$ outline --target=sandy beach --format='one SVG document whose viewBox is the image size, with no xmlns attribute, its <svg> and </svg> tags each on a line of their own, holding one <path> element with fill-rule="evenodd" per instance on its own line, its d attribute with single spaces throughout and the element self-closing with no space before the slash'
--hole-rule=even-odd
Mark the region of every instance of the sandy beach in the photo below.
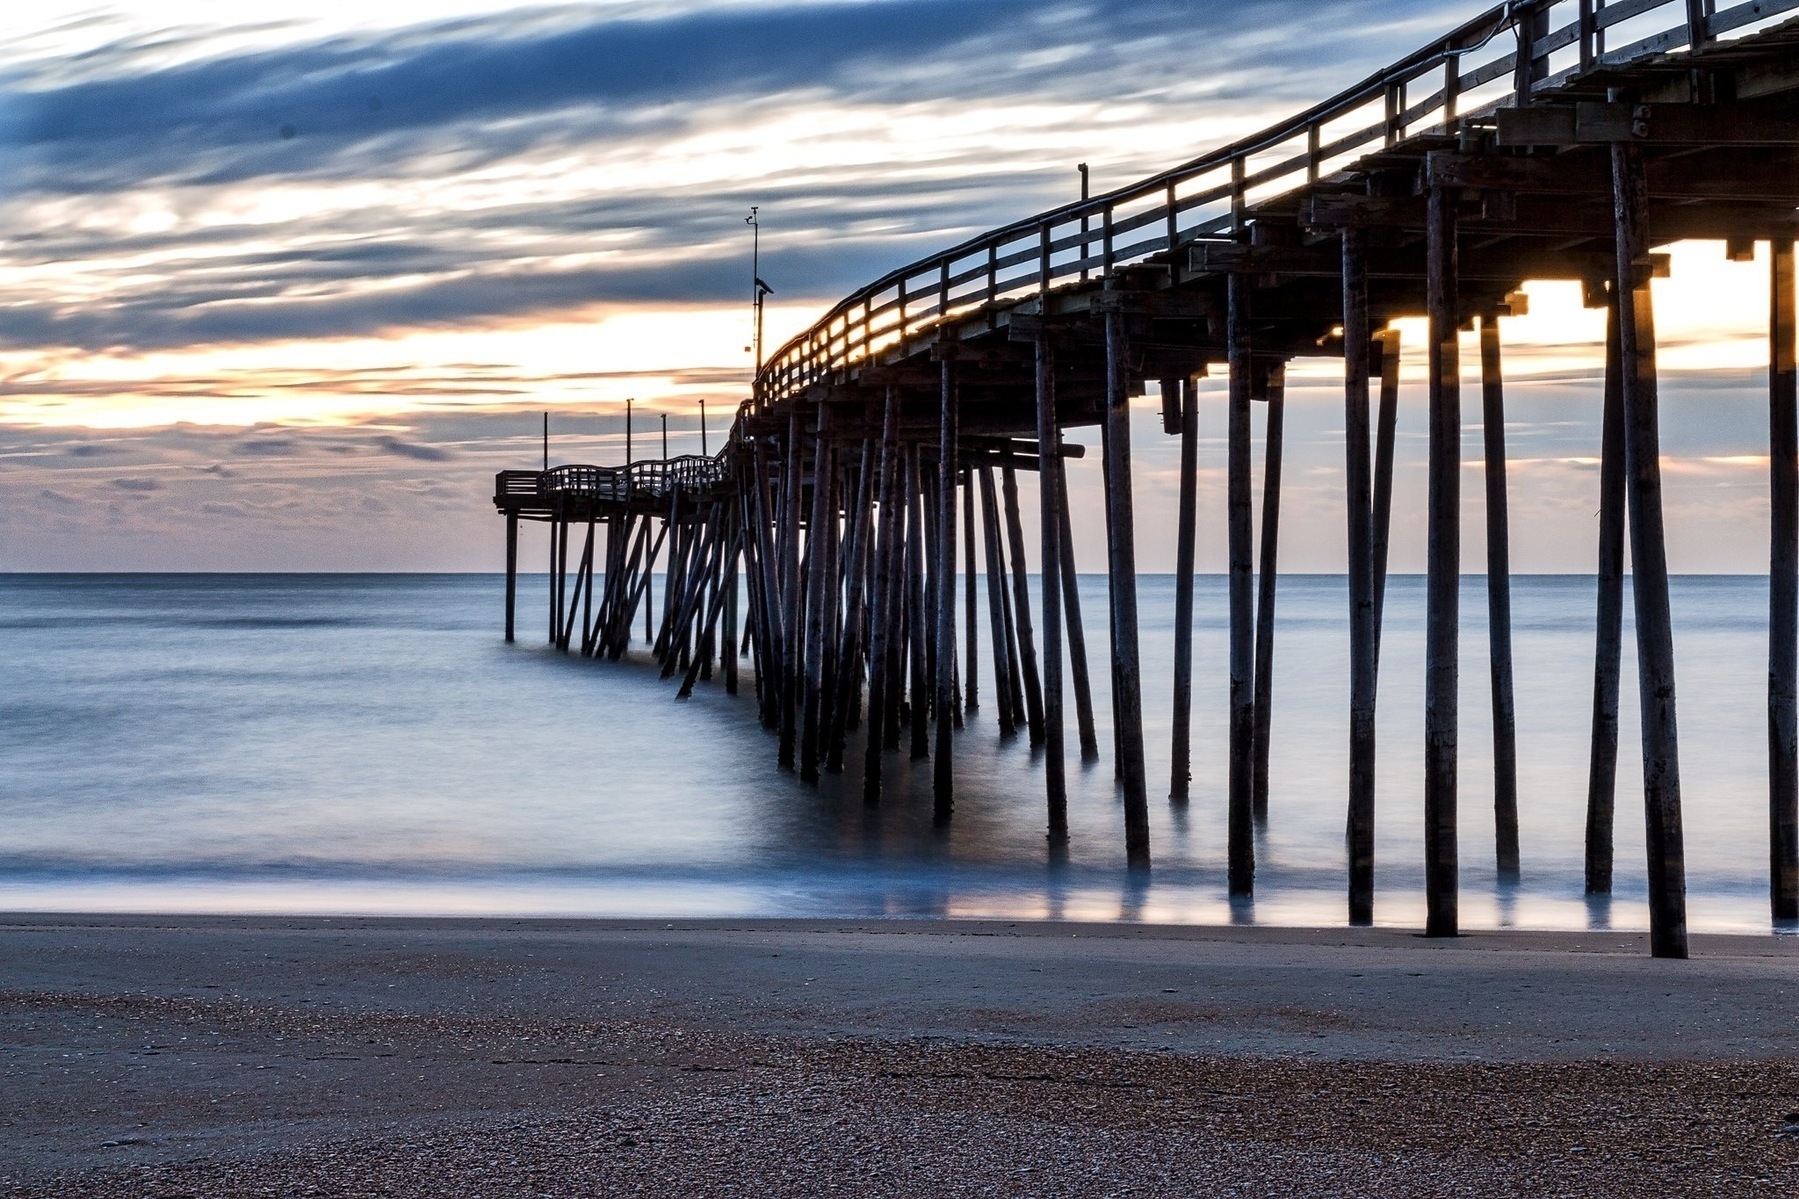
<svg viewBox="0 0 1799 1199">
<path fill-rule="evenodd" d="M 1685 1195 L 1792 1194 L 1799 1186 L 1799 1141 L 1780 1135 L 1799 1105 L 1799 941 L 1699 936 L 1690 962 L 1652 961 L 1637 934 L 1492 933 L 1430 942 L 1405 932 L 956 922 L 651 922 L 46 916 L 0 918 L 1 1194 L 16 1196 L 436 1195 Z"/>
</svg>

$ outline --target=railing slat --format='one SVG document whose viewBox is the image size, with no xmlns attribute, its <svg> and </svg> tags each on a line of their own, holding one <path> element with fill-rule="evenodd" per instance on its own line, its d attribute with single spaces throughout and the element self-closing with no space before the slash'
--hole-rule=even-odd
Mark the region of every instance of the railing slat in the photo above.
<svg viewBox="0 0 1799 1199">
<path fill-rule="evenodd" d="M 1750 0 L 1750 2 L 1737 5 L 1714 14 L 1708 21 L 1708 29 L 1711 36 L 1715 37 L 1753 23 L 1764 18 L 1799 8 L 1799 0 Z"/>
<path fill-rule="evenodd" d="M 1596 15 L 1595 23 L 1600 30 L 1608 29 L 1627 20 L 1675 3 L 1675 0 L 1619 0 L 1615 3 L 1607 3 Z"/>
</svg>

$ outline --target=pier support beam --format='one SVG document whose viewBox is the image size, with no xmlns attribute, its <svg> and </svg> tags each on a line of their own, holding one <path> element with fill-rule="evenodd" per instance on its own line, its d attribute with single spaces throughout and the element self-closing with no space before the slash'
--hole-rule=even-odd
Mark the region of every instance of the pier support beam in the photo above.
<svg viewBox="0 0 1799 1199">
<path fill-rule="evenodd" d="M 1005 597 L 1006 568 L 1004 564 L 999 527 L 997 494 L 990 465 L 983 463 L 977 470 L 981 488 L 983 545 L 986 563 L 986 586 L 993 657 L 995 705 L 1001 737 L 1013 737 L 1019 724 L 1022 702 L 1019 697 L 1019 673 L 1013 655 L 1012 625 Z"/>
<path fill-rule="evenodd" d="M 1181 803 L 1189 799 L 1191 778 L 1191 724 L 1195 556 L 1197 528 L 1197 460 L 1198 418 L 1197 389 L 1192 380 L 1163 379 L 1165 408 L 1171 398 L 1165 393 L 1172 388 L 1180 416 L 1180 468 L 1176 557 L 1174 654 L 1170 784 L 1170 798 Z"/>
<path fill-rule="evenodd" d="M 797 734 L 797 712 L 803 639 L 800 582 L 800 516 L 802 504 L 803 457 L 799 408 L 797 404 L 791 407 L 782 467 L 783 477 L 780 582 L 782 617 L 778 764 L 784 769 L 794 769 Z"/>
<path fill-rule="evenodd" d="M 803 781 L 816 784 L 820 777 L 822 701 L 825 678 L 825 641 L 828 636 L 826 602 L 827 590 L 834 587 L 827 523 L 835 524 L 837 516 L 831 501 L 831 480 L 834 474 L 833 455 L 827 432 L 828 409 L 820 408 L 814 449 L 812 500 L 807 527 L 807 554 L 804 637 L 798 770 Z"/>
<path fill-rule="evenodd" d="M 978 711 L 979 652 L 976 517 L 976 495 L 973 472 L 966 468 L 962 471 L 963 491 L 963 538 L 965 602 L 964 607 L 964 660 L 962 664 L 964 701 L 964 712 L 971 714 Z"/>
<path fill-rule="evenodd" d="M 1799 921 L 1799 691 L 1799 532 L 1799 367 L 1796 362 L 1794 243 L 1778 240 L 1771 243 L 1770 298 L 1770 399 L 1771 513 L 1769 691 L 1770 893 L 1772 919 L 1784 923 Z"/>
<path fill-rule="evenodd" d="M 1062 589 L 1071 681 L 1075 692 L 1079 741 L 1083 762 L 1098 760 L 1099 752 L 1091 693 L 1088 661 L 1079 591 L 1079 578 L 1074 550 L 1066 465 L 1059 461 L 1056 470 L 1056 480 L 1060 551 L 1062 560 Z"/>
<path fill-rule="evenodd" d="M 949 820 L 953 807 L 953 715 L 957 707 L 956 680 L 956 569 L 958 409 L 954 359 L 946 356 L 941 363 L 941 380 L 937 509 L 938 515 L 932 575 L 936 588 L 935 621 L 935 702 L 936 732 L 933 780 L 934 818 L 940 823 Z"/>
<path fill-rule="evenodd" d="M 907 490 L 908 528 L 906 564 L 908 603 L 906 624 L 909 653 L 909 675 L 910 759 L 920 761 L 929 757 L 929 712 L 932 690 L 930 663 L 933 623 L 929 618 L 926 585 L 926 528 L 924 490 L 925 473 L 922 467 L 919 448 L 915 446 L 907 454 Z"/>
<path fill-rule="evenodd" d="M 1372 519 L 1371 550 L 1373 577 L 1373 647 L 1377 673 L 1381 639 L 1390 541 L 1392 484 L 1395 448 L 1401 357 L 1401 336 L 1398 329 L 1387 329 L 1378 334 L 1380 387 L 1372 494 Z"/>
<path fill-rule="evenodd" d="M 1493 729 L 1496 873 L 1501 880 L 1516 880 L 1520 872 L 1509 565 L 1509 525 L 1501 348 L 1497 316 L 1489 314 L 1481 318 L 1480 343 L 1482 381 L 1490 683 Z"/>
<path fill-rule="evenodd" d="M 1048 837 L 1053 846 L 1065 844 L 1068 839 L 1062 688 L 1062 623 L 1060 522 L 1057 509 L 1062 463 L 1054 377 L 1054 350 L 1047 333 L 1039 331 L 1035 340 L 1035 375 L 1037 430 L 1039 449 L 1039 498 L 1042 614 L 1043 618 L 1043 726 Z M 970 557 L 969 606 L 971 623 L 973 618 L 973 576 Z M 972 488 L 968 508 L 972 514 Z"/>
<path fill-rule="evenodd" d="M 1353 926 L 1373 924 L 1376 651 L 1370 427 L 1370 362 L 1373 346 L 1368 303 L 1365 233 L 1358 228 L 1343 230 L 1343 296 L 1345 372 L 1345 439 L 1348 579 L 1350 608 L 1350 755 L 1346 849 L 1348 861 L 1348 919 Z"/>
<path fill-rule="evenodd" d="M 505 642 L 514 643 L 517 585 L 518 519 L 517 513 L 509 512 L 506 518 L 506 573 L 505 596 Z"/>
<path fill-rule="evenodd" d="M 868 713 L 866 723 L 863 787 L 864 803 L 871 806 L 879 803 L 882 791 L 882 758 L 889 719 L 889 682 L 898 612 L 894 564 L 897 557 L 896 548 L 904 520 L 897 501 L 899 403 L 896 390 L 890 386 L 885 391 L 878 473 L 874 494 L 879 502 L 878 524 L 870 527 L 869 535 L 874 537 L 873 584 L 869 646 Z"/>
<path fill-rule="evenodd" d="M 1108 496 L 1109 564 L 1112 597 L 1116 726 L 1114 732 L 1121 767 L 1127 858 L 1131 868 L 1148 868 L 1150 861 L 1143 734 L 1131 470 L 1130 421 L 1127 352 L 1123 313 L 1115 306 L 1105 311 L 1107 428 L 1105 482 Z"/>
<path fill-rule="evenodd" d="M 1617 294 L 1614 289 L 1607 303 L 1605 361 L 1601 439 L 1596 639 L 1584 870 L 1585 892 L 1589 895 L 1611 895 L 1613 884 L 1616 770 L 1618 753 L 1626 487 L 1623 400 Z"/>
<path fill-rule="evenodd" d="M 552 644 L 560 649 L 565 647 L 564 635 L 565 607 L 568 588 L 567 572 L 569 532 L 569 520 L 559 501 L 555 524 L 556 548 L 552 622 Z"/>
<path fill-rule="evenodd" d="M 1621 141 L 1611 146 L 1630 537 L 1641 712 L 1652 954 L 1658 957 L 1687 957 L 1684 855 L 1678 759 L 1674 662 L 1659 461 L 1659 421 L 1654 322 L 1648 262 L 1648 195 L 1640 147 Z"/>
<path fill-rule="evenodd" d="M 1007 451 L 1002 455 L 1001 492 L 1004 505 L 1006 537 L 1012 571 L 1017 655 L 1022 671 L 1027 724 L 1031 746 L 1041 746 L 1043 738 L 1043 702 L 1031 608 L 1027 558 L 1019 506 L 1016 471 L 1011 452 Z M 1047 457 L 1040 454 L 1040 462 Z"/>
<path fill-rule="evenodd" d="M 1251 276 L 1233 272 L 1227 281 L 1229 377 L 1227 498 L 1229 593 L 1229 750 L 1227 796 L 1228 830 L 1228 888 L 1233 897 L 1253 894 L 1254 862 L 1252 783 L 1254 722 L 1253 637 L 1253 581 L 1250 440 L 1251 369 L 1250 302 Z"/>
<path fill-rule="evenodd" d="M 1441 187 L 1432 189 L 1428 198 L 1427 289 L 1430 376 L 1425 714 L 1425 778 L 1426 936 L 1455 936 L 1458 930 L 1458 881 L 1457 819 L 1460 415 L 1458 326 L 1458 262 L 1456 194 Z"/>
<path fill-rule="evenodd" d="M 1257 578 L 1251 792 L 1253 818 L 1258 826 L 1266 824 L 1268 808 L 1269 742 L 1271 729 L 1274 628 L 1276 598 L 1282 452 L 1283 448 L 1285 364 L 1271 364 L 1265 381 L 1266 419 L 1262 517 Z"/>
</svg>

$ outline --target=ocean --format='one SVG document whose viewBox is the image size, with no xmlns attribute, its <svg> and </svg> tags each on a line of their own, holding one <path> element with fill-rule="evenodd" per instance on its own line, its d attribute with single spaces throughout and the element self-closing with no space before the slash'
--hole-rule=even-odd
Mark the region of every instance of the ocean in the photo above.
<svg viewBox="0 0 1799 1199">
<path fill-rule="evenodd" d="M 1342 576 L 1287 575 L 1279 581 L 1269 823 L 1258 835 L 1256 898 L 1234 903 L 1225 895 L 1225 579 L 1198 580 L 1192 802 L 1168 802 L 1173 578 L 1140 580 L 1153 869 L 1125 870 L 1121 805 L 1111 776 L 1105 660 L 1092 660 L 1103 757 L 1079 763 L 1070 702 L 1070 845 L 1054 855 L 1046 842 L 1041 754 L 997 732 L 987 659 L 981 665 L 983 707 L 956 741 L 957 807 L 948 829 L 932 826 L 929 765 L 889 755 L 887 801 L 865 809 L 856 773 L 811 787 L 776 767 L 774 737 L 757 725 L 751 689 L 729 698 L 716 680 L 680 702 L 640 647 L 619 664 L 559 655 L 544 645 L 544 575 L 521 578 L 519 644 L 501 640 L 503 579 L 478 575 L 0 575 L 0 907 L 10 910 L 669 917 L 973 917 L 1327 925 L 1344 922 L 1347 669 L 1346 586 Z M 1646 928 L 1642 811 L 1628 602 L 1614 898 L 1583 898 L 1581 873 L 1593 643 L 1593 581 L 1528 575 L 1513 583 L 1523 877 L 1515 885 L 1495 879 L 1484 578 L 1467 576 L 1462 595 L 1461 913 L 1464 928 Z M 1679 577 L 1673 584 L 1690 921 L 1696 931 L 1767 931 L 1766 580 L 1748 577 Z M 1422 924 L 1423 580 L 1400 575 L 1389 582 L 1380 682 L 1376 919 L 1384 925 Z M 1089 650 L 1105 652 L 1105 578 L 1081 577 Z"/>
</svg>

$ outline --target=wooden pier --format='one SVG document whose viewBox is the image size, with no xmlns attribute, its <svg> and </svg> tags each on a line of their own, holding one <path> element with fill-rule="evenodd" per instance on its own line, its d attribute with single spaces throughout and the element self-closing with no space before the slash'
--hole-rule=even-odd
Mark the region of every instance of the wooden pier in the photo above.
<svg viewBox="0 0 1799 1199">
<path fill-rule="evenodd" d="M 1429 423 L 1425 766 L 1427 933 L 1457 933 L 1461 378 L 1459 333 L 1478 328 L 1487 512 L 1496 867 L 1502 878 L 1519 872 L 1501 331 L 1527 280 L 1575 280 L 1608 317 L 1600 473 L 1598 607 L 1586 870 L 1590 893 L 1611 890 L 1624 546 L 1632 563 L 1653 952 L 1687 953 L 1674 656 L 1660 481 L 1655 323 L 1649 282 L 1668 268 L 1654 247 L 1683 239 L 1719 239 L 1738 260 L 1771 243 L 1769 406 L 1773 516 L 1768 694 L 1771 917 L 1799 921 L 1799 470 L 1793 245 L 1799 234 L 1799 39 L 1798 0 L 1527 0 L 1494 8 L 1353 88 L 1260 134 L 1128 187 L 1015 222 L 890 273 L 842 301 L 768 360 L 715 456 L 501 473 L 495 503 L 508 520 L 507 638 L 513 637 L 519 519 L 551 523 L 549 640 L 562 650 L 617 659 L 638 624 L 682 695 L 716 673 L 733 693 L 747 652 L 761 720 L 778 733 L 779 763 L 809 779 L 844 770 L 852 735 L 861 730 L 863 795 L 879 804 L 887 753 L 932 759 L 936 819 L 953 819 L 955 728 L 986 713 L 1045 750 L 1045 825 L 1052 842 L 1067 839 L 1065 679 L 1072 689 L 1080 754 L 1099 755 L 1068 519 L 1064 429 L 1097 425 L 1102 435 L 1115 767 L 1129 864 L 1150 866 L 1128 402 L 1158 383 L 1166 433 L 1182 438 L 1171 801 L 1188 803 L 1197 377 L 1229 373 L 1229 891 L 1253 894 L 1255 826 L 1266 818 L 1279 529 L 1281 408 L 1287 363 L 1302 356 L 1343 359 L 1350 656 L 1346 900 L 1352 924 L 1374 918 L 1375 721 L 1399 375 L 1398 317 L 1427 318 Z M 1254 545 L 1250 416 L 1255 403 L 1268 405 L 1261 544 Z M 1040 473 L 1039 544 L 1026 545 L 1015 479 Z"/>
</svg>

